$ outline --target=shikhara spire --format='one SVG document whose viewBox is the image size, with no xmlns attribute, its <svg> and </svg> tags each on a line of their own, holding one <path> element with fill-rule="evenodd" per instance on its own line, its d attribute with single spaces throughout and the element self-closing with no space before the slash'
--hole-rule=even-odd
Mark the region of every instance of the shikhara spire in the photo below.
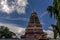
<svg viewBox="0 0 60 40">
<path fill-rule="evenodd" d="M 33 27 L 31 28 L 35 29 L 37 28 L 42 30 L 42 27 L 40 23 L 36 12 L 34 11 L 33 11 L 30 18 L 27 28 L 31 27 L 29 28 Z M 34 28 L 34 27 L 35 27 L 36 28 Z"/>
<path fill-rule="evenodd" d="M 34 11 L 33 11 L 30 18 L 28 25 L 26 29 L 26 31 L 24 37 L 27 38 L 34 38 L 47 40 L 46 34 L 43 32 L 42 25 L 40 24 L 38 16 L 36 12 Z"/>
</svg>

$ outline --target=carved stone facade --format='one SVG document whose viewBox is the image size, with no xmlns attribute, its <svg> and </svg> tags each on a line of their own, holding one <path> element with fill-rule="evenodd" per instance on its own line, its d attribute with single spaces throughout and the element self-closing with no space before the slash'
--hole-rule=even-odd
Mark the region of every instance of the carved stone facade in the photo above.
<svg viewBox="0 0 60 40">
<path fill-rule="evenodd" d="M 24 38 L 35 38 L 39 40 L 47 40 L 46 32 L 45 34 L 43 31 L 42 26 L 39 21 L 39 19 L 36 12 L 33 11 L 30 18 L 28 25 L 25 31 L 26 31 L 24 36 L 21 37 Z"/>
</svg>

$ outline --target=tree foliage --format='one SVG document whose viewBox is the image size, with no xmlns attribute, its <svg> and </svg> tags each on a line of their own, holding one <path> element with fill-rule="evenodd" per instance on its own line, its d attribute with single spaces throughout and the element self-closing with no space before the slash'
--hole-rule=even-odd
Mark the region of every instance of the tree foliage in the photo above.
<svg viewBox="0 0 60 40">
<path fill-rule="evenodd" d="M 54 38 L 56 38 L 58 33 L 59 33 L 59 38 L 60 36 L 60 0 L 53 0 L 53 5 L 52 6 L 48 6 L 47 10 L 50 14 L 51 19 L 53 15 L 54 15 L 54 16 L 57 21 L 56 25 L 52 24 L 54 25 L 52 25 L 54 34 Z"/>
<path fill-rule="evenodd" d="M 0 26 L 0 38 L 14 38 L 12 37 L 17 35 L 16 34 L 8 30 L 10 29 L 6 28 L 8 27 Z"/>
</svg>

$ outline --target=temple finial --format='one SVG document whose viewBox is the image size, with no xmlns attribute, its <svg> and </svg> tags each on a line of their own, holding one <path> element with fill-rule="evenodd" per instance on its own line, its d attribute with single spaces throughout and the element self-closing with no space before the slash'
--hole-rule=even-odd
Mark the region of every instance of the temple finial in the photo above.
<svg viewBox="0 0 60 40">
<path fill-rule="evenodd" d="M 35 10 L 32 10 L 32 13 L 35 13 Z"/>
</svg>

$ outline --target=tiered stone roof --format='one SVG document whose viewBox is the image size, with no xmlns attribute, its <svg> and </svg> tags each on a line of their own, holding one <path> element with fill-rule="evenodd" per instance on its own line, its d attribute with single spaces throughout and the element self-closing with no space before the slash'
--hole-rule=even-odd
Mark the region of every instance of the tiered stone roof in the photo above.
<svg viewBox="0 0 60 40">
<path fill-rule="evenodd" d="M 30 18 L 28 25 L 25 31 L 26 31 L 24 37 L 27 38 L 33 38 L 42 39 L 46 39 L 47 38 L 45 33 L 43 32 L 42 25 L 40 23 L 37 13 L 33 11 Z"/>
</svg>

